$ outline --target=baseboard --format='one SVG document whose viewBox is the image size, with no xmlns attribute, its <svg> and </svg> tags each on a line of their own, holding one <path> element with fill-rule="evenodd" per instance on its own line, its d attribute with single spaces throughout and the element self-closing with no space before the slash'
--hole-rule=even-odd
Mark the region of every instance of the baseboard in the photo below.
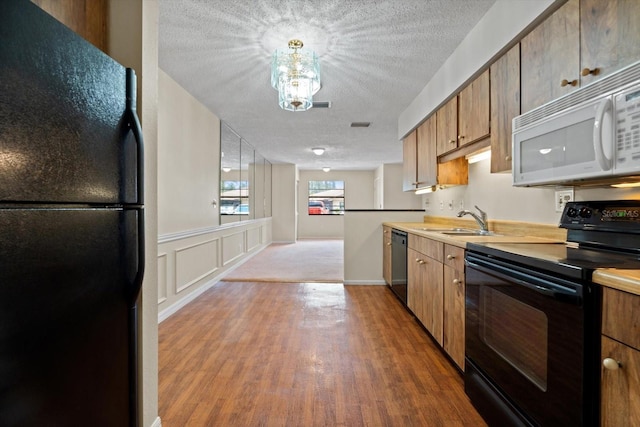
<svg viewBox="0 0 640 427">
<path fill-rule="evenodd" d="M 160 417 L 157 417 L 150 427 L 162 427 L 162 425 Z"/>
<path fill-rule="evenodd" d="M 347 280 L 343 281 L 344 285 L 386 285 L 386 282 L 383 280 Z"/>
</svg>

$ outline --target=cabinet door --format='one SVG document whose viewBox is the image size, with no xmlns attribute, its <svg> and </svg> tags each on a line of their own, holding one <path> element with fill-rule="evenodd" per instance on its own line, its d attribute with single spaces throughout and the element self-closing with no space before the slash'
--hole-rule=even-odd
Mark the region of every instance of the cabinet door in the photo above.
<svg viewBox="0 0 640 427">
<path fill-rule="evenodd" d="M 408 278 L 407 285 L 407 306 L 420 321 L 424 324 L 423 319 L 423 282 L 424 282 L 422 265 L 423 265 L 425 257 L 421 253 L 409 248 L 407 252 L 407 262 L 408 266 L 407 271 Z"/>
<path fill-rule="evenodd" d="M 391 265 L 392 257 L 391 228 L 383 225 L 383 277 L 385 282 L 389 285 L 391 284 Z"/>
<path fill-rule="evenodd" d="M 422 187 L 427 186 L 432 186 L 438 184 L 437 179 L 436 133 L 436 116 L 432 115 L 417 129 L 417 178 L 418 186 Z"/>
<path fill-rule="evenodd" d="M 636 426 L 640 425 L 640 400 L 638 396 L 640 389 L 640 352 L 602 335 L 602 359 L 611 358 L 623 365 L 616 370 L 601 369 L 601 427 Z"/>
<path fill-rule="evenodd" d="M 581 66 L 582 71 L 581 84 L 587 84 L 599 78 L 636 61 L 640 58 L 640 25 L 638 21 L 640 14 L 640 0 L 581 0 L 580 9 L 581 40 L 580 44 Z M 589 74 L 593 69 L 597 69 L 597 74 Z"/>
<path fill-rule="evenodd" d="M 580 49 L 579 20 L 579 0 L 570 0 L 523 38 L 521 42 L 521 55 L 522 113 L 526 112 L 569 92 L 579 85 Z"/>
<path fill-rule="evenodd" d="M 417 133 L 414 129 L 403 141 L 403 191 L 413 191 L 416 189 L 417 167 L 417 139 L 416 137 Z"/>
<path fill-rule="evenodd" d="M 456 95 L 444 105 L 436 112 L 437 142 L 437 149 L 436 151 L 437 157 L 458 147 L 457 140 L 458 99 Z"/>
<path fill-rule="evenodd" d="M 464 274 L 462 270 L 457 270 L 445 264 L 444 269 L 444 319 L 443 346 L 445 350 L 459 367 L 464 371 L 465 343 L 465 293 Z"/>
<path fill-rule="evenodd" d="M 431 258 L 424 258 L 425 263 L 420 265 L 423 269 L 423 318 L 424 316 L 423 324 L 441 346 L 443 343 L 443 264 Z"/>
<path fill-rule="evenodd" d="M 512 169 L 512 119 L 520 114 L 520 45 L 517 44 L 490 66 L 491 80 L 490 94 L 491 114 L 491 173 L 508 171 Z"/>
<path fill-rule="evenodd" d="M 468 144 L 488 136 L 490 132 L 490 91 L 489 70 L 487 69 L 471 83 L 460 92 L 458 101 L 459 105 L 458 120 L 458 147 Z"/>
</svg>

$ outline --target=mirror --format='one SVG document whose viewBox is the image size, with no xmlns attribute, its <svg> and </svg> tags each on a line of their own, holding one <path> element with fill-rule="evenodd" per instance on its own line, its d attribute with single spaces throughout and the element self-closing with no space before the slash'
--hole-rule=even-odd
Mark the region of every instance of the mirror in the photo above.
<svg viewBox="0 0 640 427">
<path fill-rule="evenodd" d="M 220 224 L 226 224 L 240 221 L 267 217 L 271 217 L 271 198 L 272 192 L 271 181 L 272 165 L 246 141 L 224 122 L 221 122 L 221 149 L 220 192 Z"/>
</svg>

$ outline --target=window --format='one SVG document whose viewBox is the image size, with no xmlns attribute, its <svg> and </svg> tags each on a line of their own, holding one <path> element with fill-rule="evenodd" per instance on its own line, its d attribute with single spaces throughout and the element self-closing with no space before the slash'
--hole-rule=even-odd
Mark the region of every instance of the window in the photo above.
<svg viewBox="0 0 640 427">
<path fill-rule="evenodd" d="M 248 181 L 221 180 L 220 208 L 220 214 L 225 215 L 248 215 L 249 200 Z"/>
<path fill-rule="evenodd" d="M 308 215 L 339 215 L 344 214 L 345 205 L 344 196 L 344 181 L 309 181 Z"/>
</svg>

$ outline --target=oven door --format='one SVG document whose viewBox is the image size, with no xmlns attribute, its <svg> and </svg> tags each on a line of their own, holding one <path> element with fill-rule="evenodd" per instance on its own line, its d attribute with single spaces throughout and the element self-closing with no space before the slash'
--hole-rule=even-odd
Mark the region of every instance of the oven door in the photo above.
<svg viewBox="0 0 640 427">
<path fill-rule="evenodd" d="M 466 359 L 465 388 L 472 401 L 491 425 L 584 425 L 585 363 L 585 323 L 582 285 L 524 269 L 502 261 L 467 252 L 466 266 Z M 495 414 L 504 409 L 505 414 Z"/>
</svg>

